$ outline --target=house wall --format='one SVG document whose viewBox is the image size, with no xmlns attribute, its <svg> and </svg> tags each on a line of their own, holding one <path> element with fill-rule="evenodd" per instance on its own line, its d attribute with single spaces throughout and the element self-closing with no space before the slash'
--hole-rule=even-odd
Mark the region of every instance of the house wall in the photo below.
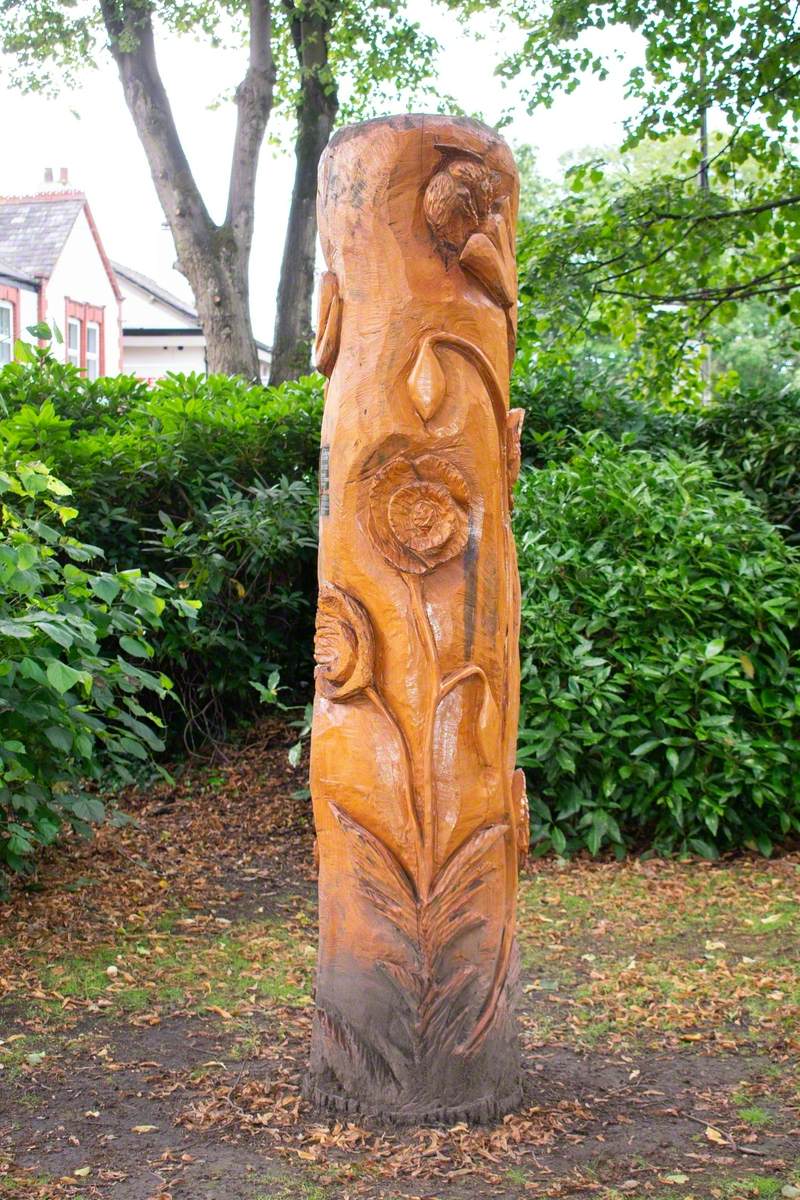
<svg viewBox="0 0 800 1200">
<path fill-rule="evenodd" d="M 206 370 L 204 340 L 197 337 L 177 345 L 148 344 L 139 344 L 131 338 L 124 339 L 124 371 L 142 379 L 153 380 L 164 377 L 168 372 L 182 373 L 187 374 L 193 372 L 204 374 Z"/>
<path fill-rule="evenodd" d="M 27 332 L 28 327 L 36 324 L 38 320 L 38 292 L 20 285 L 19 292 L 19 317 L 20 339 L 30 341 L 30 336 Z"/>
<path fill-rule="evenodd" d="M 35 324 L 38 319 L 38 290 L 32 286 L 10 276 L 2 275 L 0 279 L 0 300 L 11 303 L 14 309 L 14 314 L 12 334 L 14 339 L 18 338 L 29 343 L 33 340 L 27 332 L 27 327 Z"/>
<path fill-rule="evenodd" d="M 45 304 L 48 324 L 55 321 L 62 334 L 66 335 L 66 299 L 104 309 L 104 374 L 115 375 L 121 371 L 120 317 L 118 302 L 93 236 L 86 214 L 83 210 L 78 217 L 46 285 Z M 66 359 L 66 345 L 56 350 Z"/>
</svg>

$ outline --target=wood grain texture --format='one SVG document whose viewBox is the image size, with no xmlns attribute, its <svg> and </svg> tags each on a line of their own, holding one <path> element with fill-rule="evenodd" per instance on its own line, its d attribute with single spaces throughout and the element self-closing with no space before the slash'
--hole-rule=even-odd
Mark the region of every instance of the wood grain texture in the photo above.
<svg viewBox="0 0 800 1200">
<path fill-rule="evenodd" d="M 437 116 L 401 116 L 348 127 L 334 137 L 319 166 L 319 229 L 328 270 L 322 286 L 317 362 L 328 377 L 320 470 L 320 577 L 311 781 L 320 860 L 320 946 L 309 1094 L 331 1111 L 375 1113 L 396 1121 L 486 1120 L 508 1110 L 519 1097 L 517 1038 L 513 1015 L 516 962 L 514 934 L 518 860 L 526 845 L 527 820 L 522 773 L 514 774 L 519 688 L 519 585 L 510 519 L 511 493 L 519 468 L 520 412 L 508 412 L 508 385 L 516 328 L 516 281 L 513 249 L 518 197 L 517 173 L 509 149 L 493 131 L 474 121 Z"/>
</svg>

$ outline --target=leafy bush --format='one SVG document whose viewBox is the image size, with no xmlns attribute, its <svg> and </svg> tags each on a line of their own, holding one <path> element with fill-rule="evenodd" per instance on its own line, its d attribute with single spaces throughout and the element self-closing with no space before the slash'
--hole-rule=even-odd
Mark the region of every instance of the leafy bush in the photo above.
<svg viewBox="0 0 800 1200">
<path fill-rule="evenodd" d="M 167 677 L 144 666 L 154 656 L 147 632 L 161 629 L 163 613 L 172 610 L 184 621 L 195 616 L 196 605 L 174 594 L 163 580 L 136 570 L 108 572 L 90 566 L 100 552 L 68 535 L 63 528 L 78 514 L 63 501 L 70 491 L 39 462 L 27 462 L 0 474 L 2 501 L 2 537 L 0 541 L 0 886 L 4 870 L 23 871 L 36 847 L 51 843 L 65 823 L 82 833 L 105 816 L 104 804 L 85 784 L 107 772 L 117 781 L 131 781 L 131 767 L 162 748 L 161 721 L 140 703 L 145 691 L 164 699 L 171 685 Z"/>
<path fill-rule="evenodd" d="M 316 585 L 317 509 L 316 490 L 304 479 L 289 481 L 285 477 L 270 487 L 259 485 L 244 491 L 221 487 L 221 500 L 178 525 L 162 512 L 163 529 L 152 545 L 153 553 L 164 555 L 165 571 L 189 595 L 201 598 L 203 606 L 190 640 L 180 620 L 168 619 L 158 648 L 159 660 L 174 680 L 188 716 L 183 740 L 193 747 L 225 730 L 232 714 L 246 712 L 258 701 L 252 685 L 265 684 L 278 666 L 282 670 L 285 683 L 307 682 L 310 677 Z"/>
<path fill-rule="evenodd" d="M 516 513 L 523 592 L 521 761 L 531 776 L 533 835 L 540 851 L 568 852 L 651 845 L 659 852 L 692 851 L 706 856 L 745 845 L 769 853 L 774 843 L 800 832 L 800 793 L 797 770 L 800 736 L 800 666 L 797 631 L 800 620 L 800 560 L 743 494 L 721 486 L 700 456 L 687 460 L 668 453 L 658 457 L 597 434 L 582 438 L 571 461 L 524 473 Z"/>
<path fill-rule="evenodd" d="M 47 463 L 57 476 L 69 481 L 79 509 L 81 532 L 105 550 L 111 562 L 126 565 L 139 562 L 139 529 L 157 526 L 162 510 L 178 522 L 190 516 L 198 503 L 215 503 L 222 485 L 245 488 L 260 480 L 274 483 L 282 476 L 298 479 L 317 468 L 323 390 L 318 376 L 291 382 L 279 388 L 255 387 L 238 378 L 171 375 L 151 386 L 127 376 L 88 381 L 73 367 L 43 354 L 34 364 L 11 364 L 0 370 L 0 402 L 6 414 L 0 422 L 0 455 L 5 462 L 32 455 Z"/>
<path fill-rule="evenodd" d="M 544 371 L 540 371 L 541 363 L 525 372 L 518 363 L 512 382 L 512 404 L 526 409 L 522 437 L 523 458 L 531 466 L 543 466 L 550 462 L 566 461 L 572 456 L 581 435 L 596 430 L 601 430 L 616 440 L 628 435 L 637 447 L 658 453 L 661 448 L 670 449 L 681 443 L 691 444 L 693 421 L 691 413 L 684 410 L 669 410 L 659 403 L 634 398 L 612 370 L 602 376 L 603 355 L 599 349 L 595 361 L 547 363 Z"/>
<path fill-rule="evenodd" d="M 175 680 L 192 746 L 205 735 L 222 738 L 232 721 L 251 713 L 258 697 L 248 681 L 262 681 L 277 667 L 294 693 L 301 693 L 311 679 L 310 643 L 315 589 L 315 485 L 322 403 L 322 380 L 316 376 L 269 389 L 221 376 L 170 376 L 150 386 L 127 376 L 89 382 L 75 369 L 37 351 L 33 363 L 13 364 L 0 371 L 0 399 L 6 414 L 0 422 L 0 464 L 33 455 L 70 484 L 80 513 L 74 524 L 80 536 L 102 549 L 114 570 L 140 566 L 160 573 L 204 604 L 191 635 L 183 622 L 168 616 L 157 647 L 157 664 Z M 176 712 L 169 726 L 172 736 L 182 733 Z"/>
<path fill-rule="evenodd" d="M 800 391 L 786 390 L 778 394 L 733 394 L 700 413 L 691 430 L 692 442 L 708 449 L 713 456 L 715 471 L 720 478 L 741 489 L 761 506 L 771 522 L 781 527 L 790 542 L 800 542 Z"/>
<path fill-rule="evenodd" d="M 740 489 L 761 507 L 772 524 L 779 526 L 790 542 L 800 542 L 800 391 L 789 388 L 752 392 L 735 390 L 702 407 L 683 405 L 671 409 L 656 401 L 635 398 L 613 377 L 606 390 L 602 385 L 601 358 L 599 351 L 592 371 L 593 362 L 546 364 L 545 372 L 518 364 L 514 378 L 514 403 L 527 410 L 523 431 L 523 455 L 528 464 L 538 466 L 570 459 L 582 435 L 599 429 L 618 441 L 627 436 L 634 446 L 659 454 L 684 448 L 689 455 L 698 450 L 705 451 L 718 479 Z"/>
</svg>

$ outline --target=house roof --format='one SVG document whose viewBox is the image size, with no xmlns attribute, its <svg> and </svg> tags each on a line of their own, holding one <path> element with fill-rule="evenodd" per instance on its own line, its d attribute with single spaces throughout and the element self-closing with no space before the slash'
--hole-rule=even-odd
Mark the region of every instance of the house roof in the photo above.
<svg viewBox="0 0 800 1200">
<path fill-rule="evenodd" d="M 67 240 L 80 213 L 84 211 L 100 256 L 116 297 L 120 299 L 118 284 L 104 249 L 85 196 L 81 191 L 45 192 L 28 196 L 0 197 L 0 259 L 17 274 L 35 278 L 50 277 Z"/>
<path fill-rule="evenodd" d="M 162 287 L 151 278 L 135 270 L 117 262 L 112 262 L 112 267 L 119 277 L 144 291 L 154 299 L 164 304 L 184 316 L 188 317 L 195 323 L 199 324 L 196 309 L 188 303 Z"/>
<path fill-rule="evenodd" d="M 50 276 L 77 218 L 85 205 L 85 197 L 75 193 L 62 194 L 54 193 L 39 196 L 0 198 L 0 253 L 4 262 L 28 276 Z"/>
<path fill-rule="evenodd" d="M 22 272 L 11 264 L 0 258 L 0 277 L 13 279 L 17 282 L 27 285 L 33 288 L 38 288 L 38 283 L 35 278 Z"/>
</svg>

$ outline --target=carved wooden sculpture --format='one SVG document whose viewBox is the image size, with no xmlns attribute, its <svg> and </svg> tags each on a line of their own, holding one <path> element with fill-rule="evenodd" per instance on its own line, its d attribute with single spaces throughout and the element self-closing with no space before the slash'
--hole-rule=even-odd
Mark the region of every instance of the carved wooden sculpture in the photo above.
<svg viewBox="0 0 800 1200">
<path fill-rule="evenodd" d="M 320 949 L 309 1092 L 327 1110 L 372 1112 L 401 1121 L 487 1120 L 511 1108 L 519 1096 L 516 1032 L 513 1019 L 516 955 L 514 936 L 518 857 L 528 838 L 523 776 L 514 770 L 518 707 L 519 581 L 510 522 L 511 492 L 519 467 L 520 411 L 508 412 L 508 382 L 515 337 L 516 282 L 513 246 L 519 184 L 511 153 L 494 132 L 477 122 L 437 116 L 402 116 L 345 128 L 333 139 L 320 165 L 319 224 L 328 271 L 323 280 L 316 361 L 329 379 L 324 416 L 320 476 L 320 583 L 311 779 L 320 858 Z"/>
</svg>

